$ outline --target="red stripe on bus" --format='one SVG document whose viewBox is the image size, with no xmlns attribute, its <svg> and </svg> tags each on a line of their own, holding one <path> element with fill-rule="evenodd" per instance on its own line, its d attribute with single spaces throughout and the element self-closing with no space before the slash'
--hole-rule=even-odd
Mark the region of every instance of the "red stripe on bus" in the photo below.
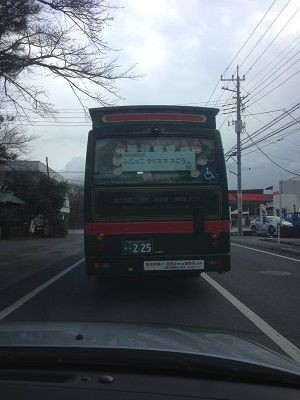
<svg viewBox="0 0 300 400">
<path fill-rule="evenodd" d="M 194 230 L 193 221 L 145 221 L 123 222 L 101 222 L 85 223 L 85 235 L 96 235 L 100 233 L 107 235 L 133 234 L 166 233 L 192 233 Z M 219 232 L 229 232 L 230 228 L 230 224 L 229 220 L 213 220 L 204 222 L 204 232 L 211 232 L 216 231 Z"/>
<path fill-rule="evenodd" d="M 230 232 L 230 221 L 228 220 L 212 220 L 210 221 L 205 221 L 205 225 L 204 228 L 205 232 L 211 232 L 215 231 L 222 232 Z"/>
<path fill-rule="evenodd" d="M 206 121 L 206 115 L 194 114 L 168 113 L 130 113 L 128 114 L 114 114 L 106 115 L 102 117 L 103 122 L 109 123 L 124 122 L 156 121 L 183 122 L 195 122 L 202 123 Z"/>
</svg>

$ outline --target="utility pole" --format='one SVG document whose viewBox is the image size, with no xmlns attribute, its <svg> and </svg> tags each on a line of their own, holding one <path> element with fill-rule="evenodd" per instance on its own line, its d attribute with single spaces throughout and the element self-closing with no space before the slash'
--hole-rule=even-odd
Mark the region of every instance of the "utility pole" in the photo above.
<svg viewBox="0 0 300 400">
<path fill-rule="evenodd" d="M 50 232 L 50 223 L 49 225 L 50 217 L 50 206 L 49 202 L 50 196 L 50 176 L 49 172 L 48 157 L 46 157 L 46 161 L 47 177 L 47 190 L 48 194 L 47 209 L 47 223 L 49 231 L 47 232 Z"/>
<path fill-rule="evenodd" d="M 46 165 L 47 171 L 48 185 L 48 191 L 49 189 L 49 185 L 50 179 L 49 170 L 48 161 L 48 157 L 46 157 Z"/>
<path fill-rule="evenodd" d="M 240 92 L 240 82 L 245 80 L 245 76 L 242 78 L 240 78 L 239 73 L 239 65 L 237 68 L 236 75 L 237 73 L 236 79 L 233 74 L 230 79 L 226 79 L 221 76 L 221 81 L 225 81 L 236 82 L 236 91 L 228 88 L 222 87 L 222 89 L 231 91 L 236 93 L 236 118 L 235 129 L 237 136 L 237 150 L 236 154 L 237 160 L 237 199 L 238 221 L 238 234 L 243 237 L 243 227 L 242 223 L 243 219 L 242 210 L 242 192 L 241 169 L 241 133 L 243 128 L 243 124 L 241 118 L 241 112 L 242 100 Z"/>
</svg>

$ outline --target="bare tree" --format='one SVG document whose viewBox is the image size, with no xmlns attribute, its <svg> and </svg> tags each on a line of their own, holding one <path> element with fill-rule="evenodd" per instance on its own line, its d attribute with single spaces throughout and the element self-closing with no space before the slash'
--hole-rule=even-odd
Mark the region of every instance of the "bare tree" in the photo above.
<svg viewBox="0 0 300 400">
<path fill-rule="evenodd" d="M 29 147 L 30 142 L 36 137 L 28 135 L 22 130 L 18 126 L 14 125 L 14 117 L 9 116 L 7 117 L 0 116 L 0 166 L 4 164 L 9 161 L 15 160 L 18 156 L 27 154 Z"/>
<path fill-rule="evenodd" d="M 83 186 L 75 184 L 69 184 L 69 188 L 68 195 L 70 203 L 69 228 L 74 229 L 79 229 L 83 228 L 84 220 L 84 190 Z"/>
<path fill-rule="evenodd" d="M 115 83 L 120 78 L 134 78 L 133 67 L 121 71 L 116 58 L 110 58 L 113 51 L 103 39 L 102 34 L 104 28 L 112 19 L 109 13 L 113 7 L 108 5 L 105 0 L 0 0 L 0 93 L 2 93 L 2 102 L 11 102 L 17 109 L 22 106 L 25 111 L 24 103 L 31 106 L 36 112 L 45 113 L 52 111 L 45 94 L 41 88 L 32 85 L 26 86 L 22 79 L 25 73 L 34 72 L 39 69 L 47 72 L 66 81 L 82 105 L 85 98 L 93 99 L 103 105 L 112 104 L 119 96 Z"/>
</svg>

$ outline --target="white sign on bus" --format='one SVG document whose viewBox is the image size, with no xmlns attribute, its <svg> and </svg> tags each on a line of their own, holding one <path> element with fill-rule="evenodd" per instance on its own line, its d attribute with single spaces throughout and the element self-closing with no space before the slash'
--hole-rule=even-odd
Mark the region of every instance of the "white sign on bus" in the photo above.
<svg viewBox="0 0 300 400">
<path fill-rule="evenodd" d="M 171 152 L 158 151 L 154 152 L 143 152 L 145 153 L 138 152 L 132 153 L 128 152 L 122 154 L 122 172 L 152 171 L 190 171 L 195 169 L 195 153 L 191 151 Z"/>
</svg>

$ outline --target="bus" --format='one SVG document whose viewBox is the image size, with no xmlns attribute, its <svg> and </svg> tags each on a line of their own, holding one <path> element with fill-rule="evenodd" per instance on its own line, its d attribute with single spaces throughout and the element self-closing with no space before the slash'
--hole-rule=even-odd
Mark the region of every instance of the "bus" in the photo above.
<svg viewBox="0 0 300 400">
<path fill-rule="evenodd" d="M 88 276 L 155 275 L 173 275 L 195 277 L 204 272 L 214 271 L 218 273 L 223 273 L 230 270 L 230 230 L 227 180 L 224 157 L 220 134 L 216 127 L 216 116 L 219 110 L 214 108 L 175 106 L 121 106 L 94 108 L 89 110 L 92 122 L 92 129 L 89 133 L 87 147 L 85 177 L 85 204 L 84 243 L 86 272 Z"/>
</svg>

